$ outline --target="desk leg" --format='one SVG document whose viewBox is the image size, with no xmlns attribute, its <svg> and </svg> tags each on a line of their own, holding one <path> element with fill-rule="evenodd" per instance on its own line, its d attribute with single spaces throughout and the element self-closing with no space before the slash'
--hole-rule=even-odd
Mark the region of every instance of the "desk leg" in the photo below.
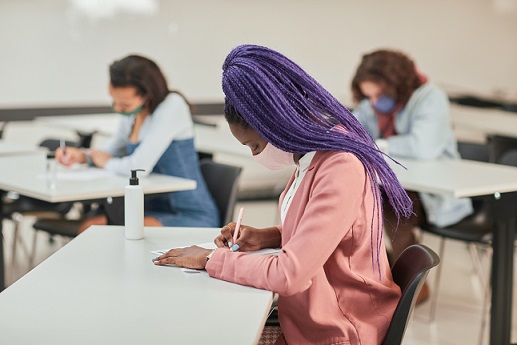
<svg viewBox="0 0 517 345">
<path fill-rule="evenodd" d="M 496 227 L 493 236 L 492 280 L 492 284 L 490 332 L 490 344 L 495 345 L 510 344 L 512 317 L 512 298 L 513 276 L 514 236 L 516 226 L 515 205 L 517 205 L 517 193 L 504 193 L 499 200 L 493 200 L 493 204 Z"/>
</svg>

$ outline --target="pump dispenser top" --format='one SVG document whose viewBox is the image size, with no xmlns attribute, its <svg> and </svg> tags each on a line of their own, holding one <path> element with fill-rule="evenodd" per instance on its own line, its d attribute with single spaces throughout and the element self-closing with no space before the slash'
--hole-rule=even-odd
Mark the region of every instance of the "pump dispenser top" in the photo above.
<svg viewBox="0 0 517 345">
<path fill-rule="evenodd" d="M 137 172 L 140 171 L 146 171 L 143 169 L 133 169 L 135 170 L 131 170 L 131 176 L 129 180 L 129 184 L 132 185 L 139 185 L 139 180 L 137 176 Z"/>
</svg>

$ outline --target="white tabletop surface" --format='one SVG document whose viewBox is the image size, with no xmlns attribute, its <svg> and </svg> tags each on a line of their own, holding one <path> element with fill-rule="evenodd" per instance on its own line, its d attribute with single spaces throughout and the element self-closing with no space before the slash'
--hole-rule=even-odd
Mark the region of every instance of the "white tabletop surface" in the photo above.
<svg viewBox="0 0 517 345">
<path fill-rule="evenodd" d="M 245 156 L 249 156 L 249 150 L 242 146 L 238 142 L 232 135 L 223 117 L 217 115 L 203 116 L 203 120 L 212 125 L 194 124 L 194 131 L 196 150 L 208 153 L 220 152 Z M 80 130 L 86 132 L 96 132 L 102 135 L 110 136 L 115 133 L 122 115 L 112 114 L 74 115 L 60 116 L 47 116 L 37 117 L 36 121 L 59 128 L 71 130 Z"/>
<path fill-rule="evenodd" d="M 59 128 L 71 130 L 79 130 L 83 132 L 96 132 L 99 134 L 106 136 L 110 136 L 115 133 L 121 117 L 122 116 L 114 113 L 107 113 L 105 114 L 72 115 L 58 116 L 44 116 L 36 117 L 35 120 L 36 121 Z"/>
<path fill-rule="evenodd" d="M 454 128 L 466 129 L 482 133 L 485 135 L 496 135 L 513 137 L 517 137 L 517 113 L 509 112 L 493 109 L 480 108 L 451 104 L 450 110 L 451 112 L 451 120 Z"/>
<path fill-rule="evenodd" d="M 43 148 L 31 145 L 27 145 L 16 143 L 10 143 L 0 139 L 0 156 L 12 155 L 31 154 L 38 154 L 46 151 Z"/>
<path fill-rule="evenodd" d="M 202 152 L 214 155 L 214 161 L 243 167 L 240 183 L 241 190 L 252 190 L 265 188 L 281 191 L 290 177 L 292 170 L 272 171 L 262 166 L 253 160 L 249 148 L 242 145 L 234 138 L 223 115 L 196 116 L 196 118 L 213 126 L 194 123 L 194 133 L 196 150 Z M 50 116 L 37 117 L 36 121 L 59 128 L 71 130 L 96 131 L 101 134 L 109 136 L 115 132 L 121 115 L 113 114 Z"/>
<path fill-rule="evenodd" d="M 51 174 L 47 172 L 47 161 L 45 153 L 40 155 L 0 156 L 0 189 L 13 191 L 23 195 L 51 202 L 75 201 L 111 197 L 123 196 L 129 177 L 129 171 L 127 177 L 110 173 L 104 170 L 84 166 L 78 167 L 76 172 L 61 166 L 57 167 L 55 180 L 51 178 Z M 168 192 L 193 189 L 197 186 L 195 181 L 164 175 L 152 174 L 147 177 L 139 178 L 145 194 Z"/>
<path fill-rule="evenodd" d="M 458 197 L 469 197 L 508 192 L 517 191 L 517 168 L 508 166 L 465 160 L 451 160 L 419 161 L 396 158 L 398 162 L 407 168 L 407 170 L 396 164 L 390 161 L 390 164 L 397 176 L 402 186 L 407 190 L 440 194 L 446 194 Z"/>
<path fill-rule="evenodd" d="M 205 273 L 186 273 L 175 267 L 161 267 L 153 265 L 151 259 L 155 256 L 149 251 L 209 242 L 219 233 L 219 229 L 198 228 L 145 228 L 145 239 L 136 241 L 124 239 L 123 227 L 94 226 L 90 228 L 0 294 L 0 344 L 30 344 L 208 344 L 233 344 L 237 345 L 256 344 L 272 302 L 272 293 L 211 278 Z"/>
</svg>

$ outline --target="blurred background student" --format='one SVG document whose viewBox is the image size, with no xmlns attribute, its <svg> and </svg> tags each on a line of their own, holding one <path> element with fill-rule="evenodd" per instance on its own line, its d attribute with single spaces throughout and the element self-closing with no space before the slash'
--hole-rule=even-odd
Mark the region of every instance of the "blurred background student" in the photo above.
<svg viewBox="0 0 517 345">
<path fill-rule="evenodd" d="M 194 147 L 193 126 L 189 105 L 181 93 L 169 90 L 165 77 L 156 63 L 142 56 L 131 55 L 112 63 L 109 70 L 110 76 L 109 92 L 112 98 L 114 111 L 122 115 L 117 131 L 108 141 L 102 150 L 93 149 L 86 151 L 71 147 L 56 150 L 56 158 L 60 163 L 68 166 L 77 163 L 90 163 L 97 167 L 128 176 L 131 169 L 145 169 L 139 176 L 144 176 L 152 172 L 196 180 L 198 186 L 195 190 L 175 192 L 161 195 L 145 201 L 145 214 L 144 225 L 149 226 L 186 226 L 201 227 L 218 226 L 219 222 L 217 208 L 206 186 L 200 171 L 198 157 Z M 89 218 L 82 223 L 79 232 L 94 224 L 107 224 L 107 218 L 103 213 Z"/>
<path fill-rule="evenodd" d="M 389 50 L 378 50 L 363 56 L 360 64 L 353 78 L 351 86 L 354 100 L 357 104 L 353 113 L 364 126 L 376 142 L 380 149 L 391 156 L 419 160 L 450 159 L 460 159 L 456 141 L 450 124 L 449 103 L 446 94 L 419 72 L 410 58 L 401 52 Z M 406 247 L 416 243 L 414 228 L 425 221 L 441 226 L 447 226 L 456 223 L 473 212 L 470 199 L 457 199 L 446 196 L 412 192 L 408 192 L 413 202 L 413 216 L 398 223 L 391 206 L 388 202 L 383 203 L 386 233 L 391 239 L 391 250 L 389 257 L 392 264 Z M 418 302 L 424 301 L 429 296 L 429 290 L 426 284 L 422 290 Z"/>
</svg>

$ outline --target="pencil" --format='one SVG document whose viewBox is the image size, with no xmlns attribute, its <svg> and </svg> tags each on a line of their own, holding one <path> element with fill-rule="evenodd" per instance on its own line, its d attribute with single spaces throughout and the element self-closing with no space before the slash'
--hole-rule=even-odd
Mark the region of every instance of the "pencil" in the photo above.
<svg viewBox="0 0 517 345">
<path fill-rule="evenodd" d="M 238 237 L 239 231 L 243 216 L 244 209 L 245 208 L 241 207 L 239 213 L 236 225 L 234 232 L 233 243 L 235 244 Z"/>
</svg>

